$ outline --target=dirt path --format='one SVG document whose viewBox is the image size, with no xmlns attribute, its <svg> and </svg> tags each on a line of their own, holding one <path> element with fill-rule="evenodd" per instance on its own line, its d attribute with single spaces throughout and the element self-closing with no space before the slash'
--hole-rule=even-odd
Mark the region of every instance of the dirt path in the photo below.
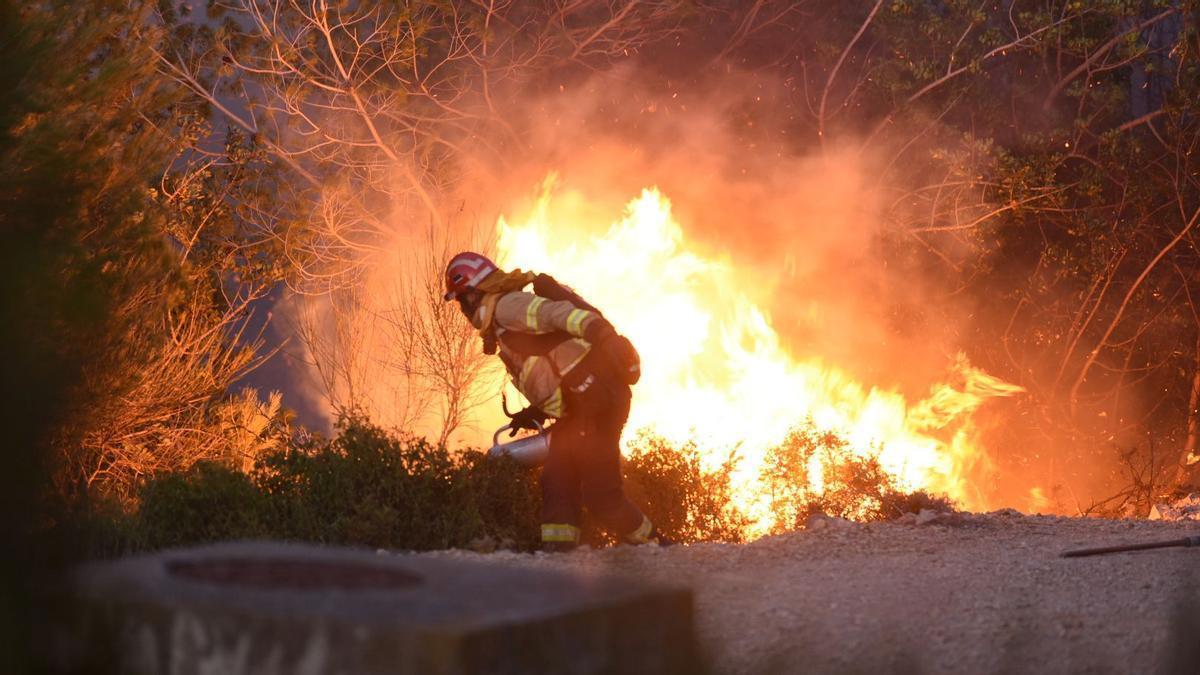
<svg viewBox="0 0 1200 675">
<path fill-rule="evenodd" d="M 697 632 L 703 652 L 716 673 L 1068 673 L 1200 673 L 1200 549 L 1173 549 L 1073 559 L 1058 558 L 1059 552 L 1072 548 L 1200 535 L 1200 524 L 1031 517 L 1000 513 L 956 516 L 949 523 L 840 525 L 764 539 L 748 545 L 705 544 L 670 548 L 623 548 L 554 555 L 439 553 L 429 555 L 477 557 L 527 566 L 612 571 L 690 585 L 695 593 Z"/>
</svg>

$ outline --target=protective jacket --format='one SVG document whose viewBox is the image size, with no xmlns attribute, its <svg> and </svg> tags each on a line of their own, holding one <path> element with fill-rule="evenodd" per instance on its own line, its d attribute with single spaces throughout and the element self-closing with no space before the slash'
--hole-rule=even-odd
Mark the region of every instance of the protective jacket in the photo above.
<svg viewBox="0 0 1200 675">
<path fill-rule="evenodd" d="M 471 320 L 487 342 L 494 339 L 500 356 L 517 388 L 531 404 L 541 409 L 548 417 L 561 418 L 565 413 L 564 387 L 574 386 L 581 373 L 577 369 L 592 348 L 591 340 L 611 334 L 611 326 L 599 314 L 564 300 L 551 300 L 525 291 L 510 291 L 486 295 Z"/>
<path fill-rule="evenodd" d="M 549 454 L 540 479 L 542 490 L 542 539 L 545 547 L 558 551 L 579 543 L 581 510 L 586 507 L 600 525 L 630 543 L 658 541 L 652 522 L 623 494 L 619 440 L 630 410 L 631 388 L 640 374 L 640 361 L 633 346 L 589 303 L 548 276 L 515 270 L 509 273 L 495 270 L 474 287 L 484 294 L 470 321 L 479 331 L 488 354 L 498 352 L 517 388 L 534 407 L 557 420 L 550 430 Z M 522 290 L 532 283 L 535 294 Z"/>
</svg>

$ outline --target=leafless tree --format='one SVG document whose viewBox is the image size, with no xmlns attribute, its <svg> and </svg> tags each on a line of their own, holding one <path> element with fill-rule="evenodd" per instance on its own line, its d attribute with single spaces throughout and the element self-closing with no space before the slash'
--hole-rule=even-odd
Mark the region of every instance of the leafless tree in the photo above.
<svg viewBox="0 0 1200 675">
<path fill-rule="evenodd" d="M 392 3 L 273 0 L 232 0 L 215 5 L 227 19 L 208 41 L 193 39 L 158 53 L 160 70 L 209 103 L 224 119 L 248 133 L 298 178 L 296 198 L 312 205 L 312 217 L 300 233 L 263 213 L 262 232 L 285 243 L 295 267 L 294 286 L 303 292 L 321 292 L 348 282 L 383 242 L 390 241 L 396 213 L 442 228 L 447 196 L 455 189 L 462 163 L 482 159 L 501 167 L 521 133 L 504 118 L 523 88 L 550 69 L 570 64 L 597 67 L 634 52 L 647 41 L 666 38 L 680 21 L 682 6 L 668 1 L 571 0 L 531 3 L 497 0 Z"/>
<path fill-rule="evenodd" d="M 392 309 L 380 317 L 408 341 L 409 355 L 406 366 L 415 370 L 426 391 L 437 400 L 440 425 L 436 436 L 443 445 L 467 420 L 470 412 L 496 392 L 485 390 L 488 380 L 482 376 L 496 368 L 495 363 L 481 352 L 479 336 L 461 314 L 456 304 L 443 301 L 443 269 L 446 260 L 461 249 L 489 250 L 476 236 L 474 242 L 455 244 L 454 240 L 429 229 L 424 245 L 410 249 L 406 268 L 411 272 L 404 276 L 392 303 Z"/>
<path fill-rule="evenodd" d="M 457 234 L 445 215 L 467 169 L 501 170 L 521 145 L 524 132 L 506 117 L 538 81 L 557 68 L 600 68 L 633 54 L 651 40 L 667 40 L 690 10 L 671 0 L 555 0 L 535 3 L 512 0 L 463 0 L 390 3 L 317 0 L 227 0 L 213 5 L 222 22 L 219 30 L 180 29 L 170 45 L 157 51 L 158 69 L 191 91 L 295 178 L 277 183 L 278 201 L 242 205 L 242 214 L 258 239 L 276 241 L 288 263 L 287 280 L 304 311 L 295 323 L 334 408 L 343 411 L 365 406 L 386 410 L 396 425 L 414 425 L 435 402 L 442 418 L 440 437 L 444 442 L 476 403 L 480 361 L 468 327 L 439 300 L 441 248 L 411 250 L 403 266 L 395 267 L 395 244 L 428 227 L 433 233 L 423 245 L 449 241 Z M 402 278 L 390 290 L 377 276 L 381 268 L 391 269 Z M 379 390 L 381 378 L 394 382 L 390 395 Z M 278 212 L 281 203 L 299 212 L 298 218 Z"/>
<path fill-rule="evenodd" d="M 146 305 L 162 306 L 165 299 L 156 293 L 143 293 L 122 307 L 123 313 L 157 315 L 159 319 L 137 327 L 150 335 L 163 335 L 161 341 L 139 334 L 127 335 L 120 352 L 107 357 L 123 367 L 89 370 L 86 388 L 111 392 L 96 407 L 79 416 L 64 433 L 78 449 L 69 453 L 57 479 L 64 495 L 81 483 L 122 497 L 131 494 L 140 479 L 161 471 L 186 468 L 201 460 L 251 461 L 277 429 L 279 418 L 278 400 L 262 404 L 254 393 L 232 400 L 225 398 L 228 388 L 265 359 L 259 336 L 245 333 L 254 318 L 247 308 L 254 298 L 251 294 L 232 298 L 227 310 L 215 313 L 205 293 L 193 293 L 185 303 L 169 307 L 165 313 L 149 311 Z"/>
</svg>

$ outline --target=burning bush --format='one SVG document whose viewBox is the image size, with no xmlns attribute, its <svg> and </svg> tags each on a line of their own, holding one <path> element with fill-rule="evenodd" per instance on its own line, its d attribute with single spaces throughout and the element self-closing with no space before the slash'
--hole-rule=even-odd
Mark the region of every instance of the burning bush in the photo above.
<svg viewBox="0 0 1200 675">
<path fill-rule="evenodd" d="M 874 454 L 858 455 L 851 450 L 843 438 L 819 430 L 809 423 L 794 430 L 784 442 L 770 451 L 763 469 L 762 482 L 766 486 L 769 509 L 775 520 L 770 531 L 777 533 L 800 529 L 811 515 L 818 513 L 855 520 L 886 520 L 925 508 L 951 510 L 949 499 L 920 492 L 905 491 L 893 475 L 883 469 Z"/>
<path fill-rule="evenodd" d="M 734 504 L 731 478 L 736 460 L 732 454 L 716 469 L 707 472 L 702 465 L 702 455 L 694 444 L 674 445 L 661 438 L 643 435 L 634 445 L 624 463 L 625 485 L 631 500 L 638 504 L 659 529 L 675 541 L 686 543 L 705 541 L 741 542 L 745 538 L 749 520 Z"/>
</svg>

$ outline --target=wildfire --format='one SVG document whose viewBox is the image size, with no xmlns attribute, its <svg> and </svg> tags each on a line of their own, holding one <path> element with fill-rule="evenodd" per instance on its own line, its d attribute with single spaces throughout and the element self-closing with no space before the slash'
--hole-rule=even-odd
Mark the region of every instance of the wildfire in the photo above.
<svg viewBox="0 0 1200 675">
<path fill-rule="evenodd" d="M 667 198 L 652 187 L 629 202 L 616 222 L 583 222 L 586 218 L 555 219 L 556 207 L 577 211 L 580 204 L 556 204 L 552 176 L 524 223 L 509 223 L 503 216 L 496 225 L 501 264 L 547 272 L 574 286 L 634 342 L 643 359 L 643 376 L 634 390 L 634 401 L 625 441 L 645 430 L 674 442 L 695 442 L 713 467 L 736 449 L 739 459 L 733 480 L 737 506 L 754 519 L 757 533 L 771 525 L 758 479 L 767 453 L 800 424 L 810 419 L 818 430 L 833 432 L 846 441 L 846 453 L 874 457 L 905 489 L 926 489 L 945 494 L 968 506 L 980 504 L 964 476 L 987 458 L 977 445 L 971 415 L 985 400 L 1022 391 L 970 366 L 962 355 L 950 367 L 952 384 L 937 384 L 926 399 L 911 404 L 899 392 L 863 385 L 842 370 L 816 359 L 791 355 L 772 326 L 769 316 L 744 291 L 732 262 L 702 255 L 691 248 Z M 825 467 L 813 460 L 807 469 L 808 490 L 821 492 Z M 560 199 L 579 200 L 575 194 Z"/>
</svg>

